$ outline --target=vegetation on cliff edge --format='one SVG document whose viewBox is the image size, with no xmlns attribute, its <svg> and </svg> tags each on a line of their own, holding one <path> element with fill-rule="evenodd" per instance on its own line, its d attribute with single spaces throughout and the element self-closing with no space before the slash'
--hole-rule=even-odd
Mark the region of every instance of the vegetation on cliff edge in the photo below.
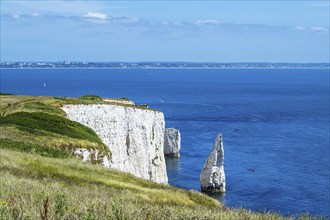
<svg viewBox="0 0 330 220">
<path fill-rule="evenodd" d="M 69 120 L 65 118 L 65 112 L 59 108 L 65 104 L 66 104 L 66 101 L 51 97 L 16 96 L 12 95 L 0 95 L 1 102 L 0 107 L 0 139 L 5 139 L 20 143 L 25 143 L 31 146 L 41 146 L 45 148 L 60 150 L 59 151 L 73 153 L 75 149 L 80 148 L 99 150 L 110 155 L 110 151 L 93 130 L 79 123 Z M 1 141 L 0 145 L 4 145 L 3 141 Z M 74 98 L 67 102 L 71 103 Z"/>
</svg>

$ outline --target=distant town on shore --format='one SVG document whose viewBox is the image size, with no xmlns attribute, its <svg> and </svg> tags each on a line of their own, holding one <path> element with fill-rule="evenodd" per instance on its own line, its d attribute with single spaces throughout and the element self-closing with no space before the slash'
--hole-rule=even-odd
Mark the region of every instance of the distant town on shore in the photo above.
<svg viewBox="0 0 330 220">
<path fill-rule="evenodd" d="M 329 63 L 279 63 L 257 62 L 235 62 L 231 63 L 213 62 L 94 62 L 72 61 L 44 62 L 12 62 L 0 61 L 0 69 L 17 69 L 21 68 L 25 69 L 32 68 L 30 69 L 38 68 L 42 69 L 71 68 L 88 68 L 95 69 L 99 68 L 102 69 L 106 68 L 113 69 L 151 69 L 156 68 L 160 69 L 164 68 L 185 69 L 198 69 L 202 68 L 205 69 L 250 69 L 254 68 L 265 69 L 329 69 Z"/>
</svg>

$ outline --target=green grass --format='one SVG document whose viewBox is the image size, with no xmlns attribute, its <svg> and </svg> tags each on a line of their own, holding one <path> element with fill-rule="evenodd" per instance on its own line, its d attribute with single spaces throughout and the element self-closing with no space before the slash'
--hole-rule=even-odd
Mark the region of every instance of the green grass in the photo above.
<svg viewBox="0 0 330 220">
<path fill-rule="evenodd" d="M 132 101 L 126 97 L 122 97 L 118 99 L 120 100 L 127 101 Z"/>
<path fill-rule="evenodd" d="M 5 117 L 0 117 L 0 125 L 15 125 L 19 129 L 31 133 L 31 134 L 46 135 L 50 132 L 51 133 L 59 134 L 78 139 L 83 139 L 88 140 L 92 142 L 98 143 L 100 146 L 104 145 L 100 139 L 93 130 L 77 122 L 72 121 L 60 116 L 44 113 L 38 112 L 40 113 L 31 112 L 33 113 L 22 112 L 18 112 L 9 115 Z M 107 148 L 104 146 L 104 150 Z"/>
<path fill-rule="evenodd" d="M 1 102 L 0 105 L 0 112 L 3 116 L 11 114 L 17 112 L 45 112 L 50 114 L 54 114 L 62 116 L 66 115 L 64 111 L 60 109 L 63 105 L 70 104 L 108 104 L 102 101 L 76 98 L 56 97 L 30 96 L 18 96 L 14 95 L 12 96 L 4 95 L 0 95 Z"/>
<path fill-rule="evenodd" d="M 179 189 L 173 187 L 155 183 L 137 178 L 129 174 L 113 170 L 107 170 L 101 166 L 84 163 L 74 158 L 62 159 L 50 158 L 8 150 L 0 149 L 1 158 L 0 163 L 1 178 L 0 207 L 0 219 L 40 219 L 44 216 L 48 219 L 173 219 L 282 219 L 280 215 L 269 213 L 256 213 L 241 209 L 230 209 L 223 206 L 217 201 L 198 192 Z"/>
<path fill-rule="evenodd" d="M 36 112 L 40 112 L 57 115 L 64 116 L 65 116 L 65 112 L 62 110 L 56 107 L 54 107 L 45 103 L 38 101 L 32 101 L 28 102 L 25 102 L 18 106 L 21 109 L 25 111 Z"/>
<path fill-rule="evenodd" d="M 64 116 L 67 114 L 59 108 L 65 105 L 70 105 L 85 104 L 83 105 L 92 104 L 98 104 L 111 105 L 122 106 L 150 111 L 154 111 L 159 112 L 151 108 L 145 108 L 129 104 L 119 103 L 111 103 L 103 101 L 101 97 L 97 98 L 100 96 L 93 97 L 94 95 L 91 95 L 92 97 L 88 98 L 90 95 L 85 98 L 56 97 L 34 96 L 28 96 L 6 95 L 0 95 L 0 115 L 5 116 L 13 113 L 22 111 L 27 112 L 46 112 L 50 114 L 54 114 Z M 123 98 L 118 99 L 120 100 L 122 99 L 126 101 L 129 99 Z"/>
<path fill-rule="evenodd" d="M 101 97 L 96 95 L 88 94 L 89 95 L 85 95 L 78 98 L 81 99 L 93 100 L 102 101 L 102 98 Z"/>
<path fill-rule="evenodd" d="M 8 149 L 16 151 L 34 154 L 37 154 L 45 157 L 62 158 L 68 158 L 70 155 L 67 151 L 55 149 L 50 148 L 35 144 L 32 144 L 20 141 L 15 141 L 8 139 L 4 139 L 0 138 L 0 148 L 4 149 Z"/>
<path fill-rule="evenodd" d="M 74 153 L 75 149 L 82 148 L 101 151 L 101 155 L 107 155 L 111 160 L 111 153 L 107 146 L 103 143 L 93 130 L 79 123 L 67 119 L 64 111 L 59 108 L 66 104 L 85 104 L 98 103 L 98 101 L 86 100 L 67 98 L 39 97 L 33 96 L 0 95 L 1 102 L 0 105 L 0 139 L 11 140 L 13 145 L 17 147 L 19 144 L 23 150 L 28 146 L 39 146 L 38 149 L 46 149 L 58 151 L 67 151 L 70 155 Z M 92 160 L 93 163 L 101 163 L 101 160 Z M 5 143 L 0 143 L 0 145 L 5 145 Z"/>
</svg>

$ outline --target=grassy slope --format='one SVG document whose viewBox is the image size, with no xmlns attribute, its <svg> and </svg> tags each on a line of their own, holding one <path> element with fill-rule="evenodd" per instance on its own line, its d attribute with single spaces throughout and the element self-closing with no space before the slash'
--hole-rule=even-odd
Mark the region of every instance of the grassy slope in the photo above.
<svg viewBox="0 0 330 220">
<path fill-rule="evenodd" d="M 245 210 L 232 210 L 224 207 L 216 201 L 197 192 L 183 190 L 155 183 L 137 178 L 129 174 L 113 170 L 107 170 L 99 165 L 94 165 L 83 163 L 77 159 L 73 158 L 66 159 L 50 158 L 8 150 L 0 149 L 1 159 L 0 166 L 1 172 L 0 219 L 19 219 L 19 217 L 36 219 L 46 215 L 50 219 L 282 219 L 274 214 L 261 214 L 249 212 Z"/>
<path fill-rule="evenodd" d="M 95 132 L 89 128 L 76 122 L 71 121 L 65 118 L 65 112 L 59 108 L 65 104 L 77 104 L 104 103 L 96 100 L 75 99 L 67 98 L 41 97 L 27 96 L 22 96 L 0 95 L 1 102 L 0 107 L 0 145 L 7 139 L 17 142 L 23 142 L 35 145 L 43 146 L 48 148 L 61 150 L 64 152 L 68 152 L 72 153 L 73 149 L 80 148 L 97 149 L 110 154 L 109 149 L 105 146 Z"/>
<path fill-rule="evenodd" d="M 85 164 L 77 159 L 70 157 L 70 149 L 82 147 L 106 150 L 104 145 L 92 130 L 86 127 L 65 119 L 65 114 L 59 107 L 65 104 L 77 104 L 104 103 L 98 100 L 23 96 L 0 95 L 0 168 L 1 187 L 0 194 L 0 219 L 18 219 L 22 217 L 26 219 L 43 219 L 71 219 L 208 219 L 281 219 L 276 214 L 258 214 L 243 210 L 234 210 L 226 209 L 215 200 L 196 192 L 182 190 L 139 179 L 125 173 L 113 170 L 107 170 L 97 165 Z"/>
</svg>

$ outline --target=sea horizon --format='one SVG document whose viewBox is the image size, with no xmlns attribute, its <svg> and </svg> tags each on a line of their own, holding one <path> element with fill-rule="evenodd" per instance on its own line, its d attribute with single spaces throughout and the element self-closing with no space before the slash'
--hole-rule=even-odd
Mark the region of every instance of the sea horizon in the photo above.
<svg viewBox="0 0 330 220">
<path fill-rule="evenodd" d="M 13 69 L 11 68 L 20 69 L 330 69 L 330 63 L 324 62 L 301 62 L 297 63 L 293 62 L 199 62 L 177 61 L 140 61 L 136 62 L 120 61 L 103 62 L 87 61 L 68 61 L 0 61 L 0 69 Z"/>
</svg>

